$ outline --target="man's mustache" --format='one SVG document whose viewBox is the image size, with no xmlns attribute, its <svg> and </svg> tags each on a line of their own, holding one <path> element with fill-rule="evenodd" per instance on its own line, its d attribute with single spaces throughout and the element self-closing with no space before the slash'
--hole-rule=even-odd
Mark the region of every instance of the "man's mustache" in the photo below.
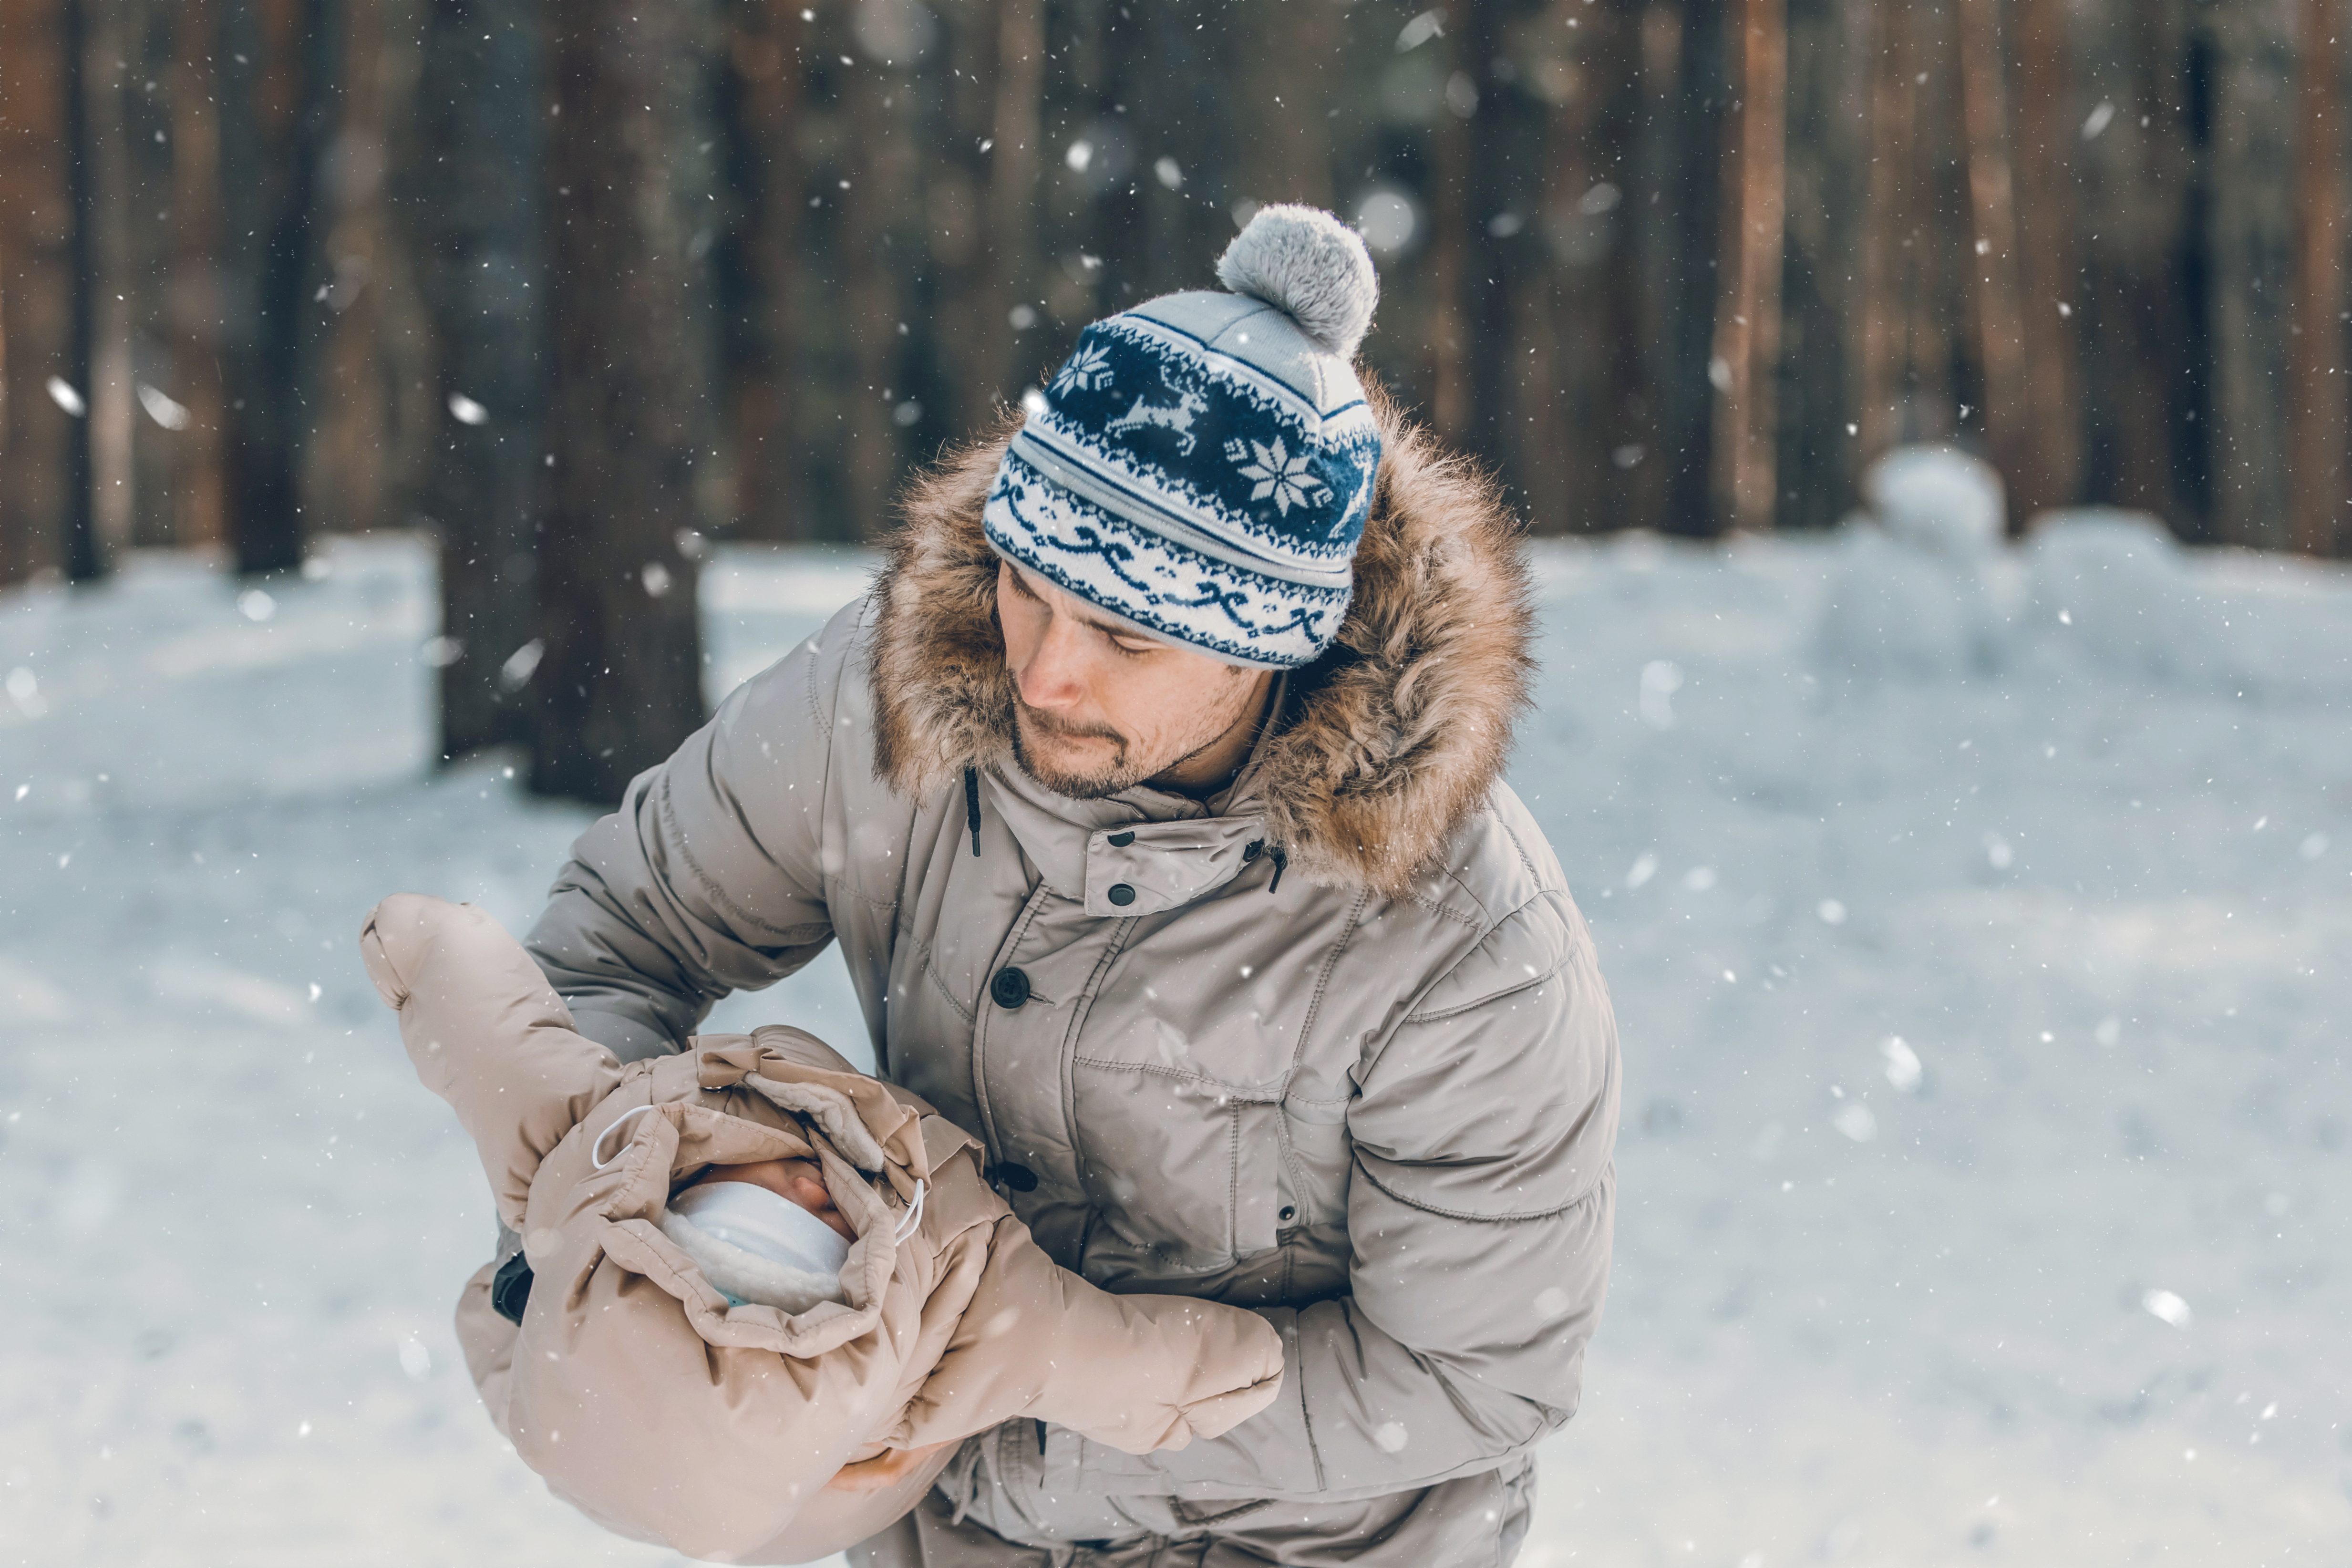
<svg viewBox="0 0 2352 1568">
<path fill-rule="evenodd" d="M 1040 734 L 1069 739 L 1096 738 L 1108 740 L 1122 747 L 1128 745 L 1128 738 L 1109 725 L 1101 723 L 1077 723 L 1030 706 L 1016 695 L 1015 700 L 1016 709 Z"/>
</svg>

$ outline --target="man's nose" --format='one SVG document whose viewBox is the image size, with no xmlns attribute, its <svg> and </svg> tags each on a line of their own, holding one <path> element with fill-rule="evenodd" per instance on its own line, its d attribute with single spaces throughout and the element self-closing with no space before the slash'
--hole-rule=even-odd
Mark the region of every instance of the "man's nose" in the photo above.
<svg viewBox="0 0 2352 1568">
<path fill-rule="evenodd" d="M 1033 708 L 1052 710 L 1075 705 L 1082 696 L 1086 628 L 1063 616 L 1050 616 L 1044 635 L 1016 678 L 1023 700 Z"/>
</svg>

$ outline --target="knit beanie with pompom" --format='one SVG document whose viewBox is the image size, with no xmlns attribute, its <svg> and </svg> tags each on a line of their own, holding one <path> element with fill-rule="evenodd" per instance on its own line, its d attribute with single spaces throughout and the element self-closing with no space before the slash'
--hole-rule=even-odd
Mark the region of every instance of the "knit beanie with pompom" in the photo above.
<svg viewBox="0 0 2352 1568">
<path fill-rule="evenodd" d="M 1219 260 L 1217 276 L 1228 290 L 1171 293 L 1088 326 L 1011 444 L 984 505 L 985 533 L 997 552 L 1126 622 L 1239 665 L 1283 669 L 1312 662 L 1336 637 L 1352 597 L 1352 558 L 1369 513 L 1381 449 L 1375 421 L 1351 363 L 1377 304 L 1378 279 L 1360 237 L 1329 214 L 1302 205 L 1261 207 Z"/>
</svg>

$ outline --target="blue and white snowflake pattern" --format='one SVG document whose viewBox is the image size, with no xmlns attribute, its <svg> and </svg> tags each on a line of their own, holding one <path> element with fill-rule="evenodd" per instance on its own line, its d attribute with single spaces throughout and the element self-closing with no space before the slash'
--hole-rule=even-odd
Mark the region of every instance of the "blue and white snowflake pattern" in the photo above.
<svg viewBox="0 0 2352 1568">
<path fill-rule="evenodd" d="M 1305 450 L 1294 456 L 1287 452 L 1284 439 L 1278 435 L 1268 444 L 1236 438 L 1226 443 L 1225 455 L 1243 477 L 1255 481 L 1250 494 L 1253 501 L 1272 498 L 1286 519 L 1292 506 L 1307 507 L 1319 506 L 1330 499 L 1330 491 L 1314 473 L 1310 457 Z"/>
<path fill-rule="evenodd" d="M 1081 345 L 1062 366 L 1051 384 L 1056 393 L 1096 390 L 1110 387 L 1113 378 L 1108 348 L 1099 343 Z"/>
</svg>

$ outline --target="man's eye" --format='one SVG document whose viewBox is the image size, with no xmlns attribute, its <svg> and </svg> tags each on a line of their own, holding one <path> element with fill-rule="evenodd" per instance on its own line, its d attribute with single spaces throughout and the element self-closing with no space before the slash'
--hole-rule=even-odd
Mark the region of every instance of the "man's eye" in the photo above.
<svg viewBox="0 0 2352 1568">
<path fill-rule="evenodd" d="M 1155 650 L 1159 645 L 1149 642 L 1139 642 L 1122 638 L 1113 637 L 1112 641 L 1121 651 L 1132 655 L 1142 655 Z"/>
</svg>

